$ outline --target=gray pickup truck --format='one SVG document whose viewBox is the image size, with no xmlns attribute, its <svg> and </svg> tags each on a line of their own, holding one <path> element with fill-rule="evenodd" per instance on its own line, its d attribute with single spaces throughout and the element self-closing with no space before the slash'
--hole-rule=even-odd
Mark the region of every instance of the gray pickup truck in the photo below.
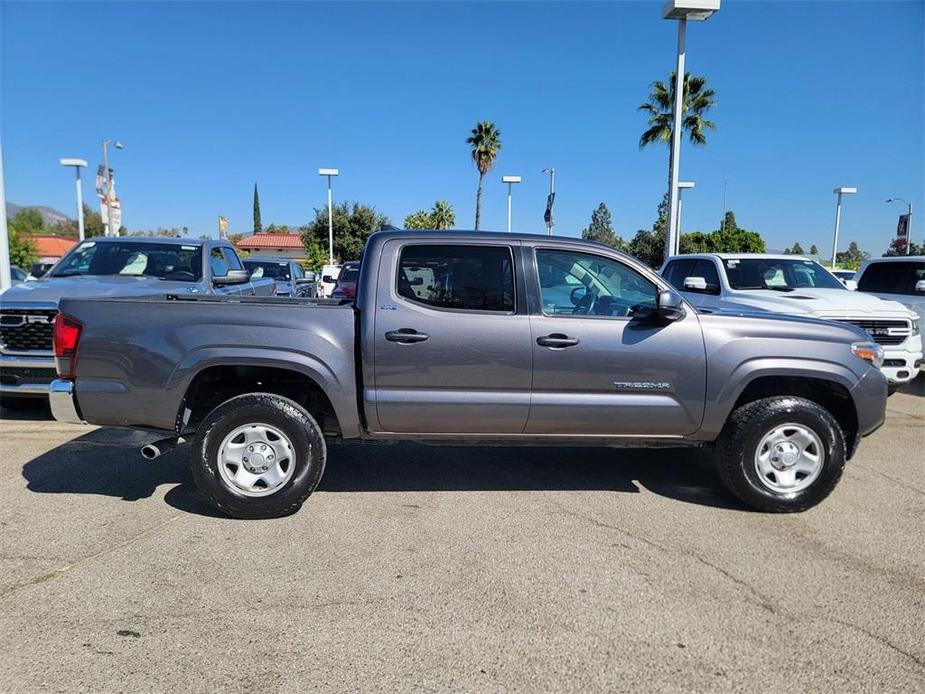
<svg viewBox="0 0 925 694">
<path fill-rule="evenodd" d="M 205 498 L 229 515 L 247 518 L 275 517 L 296 511 L 320 482 L 327 456 L 326 439 L 635 446 L 702 446 L 714 450 L 721 479 L 745 504 L 767 512 L 801 511 L 818 503 L 833 489 L 861 439 L 883 423 L 888 384 L 877 367 L 883 350 L 856 327 L 812 318 L 697 312 L 666 281 L 634 259 L 597 243 L 533 235 L 453 232 L 381 232 L 370 237 L 362 261 L 356 301 L 179 296 L 64 301 L 54 330 L 59 379 L 51 385 L 52 411 L 59 420 L 148 429 L 168 436 L 141 451 L 151 459 L 189 437 L 194 480 Z"/>
<path fill-rule="evenodd" d="M 47 396 L 48 385 L 55 377 L 52 347 L 52 323 L 60 299 L 82 297 L 161 295 L 167 293 L 192 294 L 269 295 L 275 294 L 275 283 L 270 279 L 251 280 L 230 242 L 153 237 L 110 237 L 88 239 L 75 247 L 38 280 L 20 283 L 0 295 L 0 402 L 4 407 L 13 408 Z"/>
</svg>

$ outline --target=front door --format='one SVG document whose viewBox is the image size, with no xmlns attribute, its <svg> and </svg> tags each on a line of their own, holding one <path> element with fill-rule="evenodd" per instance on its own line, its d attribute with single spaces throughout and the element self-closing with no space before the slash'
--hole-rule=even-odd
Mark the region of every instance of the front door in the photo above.
<svg viewBox="0 0 925 694">
<path fill-rule="evenodd" d="M 592 253 L 540 248 L 535 249 L 535 269 L 541 300 L 540 313 L 531 317 L 534 372 L 532 402 L 526 432 L 536 434 L 612 436 L 679 436 L 698 430 L 702 418 L 706 370 L 704 345 L 698 318 L 692 311 L 676 322 L 659 322 L 632 317 L 636 306 L 654 307 L 658 289 L 654 283 L 620 260 Z"/>
<path fill-rule="evenodd" d="M 529 409 L 531 377 L 531 341 L 529 320 L 515 276 L 512 244 L 495 242 L 474 245 L 393 241 L 384 246 L 380 261 L 376 306 L 374 346 L 374 400 L 380 431 L 409 433 L 522 434 Z"/>
</svg>

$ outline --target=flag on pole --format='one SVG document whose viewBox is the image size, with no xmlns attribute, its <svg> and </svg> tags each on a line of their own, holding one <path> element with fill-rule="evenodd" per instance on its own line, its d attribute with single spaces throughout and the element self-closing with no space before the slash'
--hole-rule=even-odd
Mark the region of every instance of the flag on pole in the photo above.
<svg viewBox="0 0 925 694">
<path fill-rule="evenodd" d="M 105 168 L 101 165 L 98 168 L 96 180 L 96 188 L 100 203 L 100 212 L 103 224 L 108 228 L 112 227 L 113 233 L 117 233 L 122 225 L 121 202 L 116 194 L 115 185 L 115 179 L 114 170 L 110 167 L 109 172 L 111 191 L 109 204 L 107 207 L 107 201 Z M 108 222 L 109 208 L 112 212 L 112 219 L 113 223 L 110 227 Z"/>
<path fill-rule="evenodd" d="M 228 225 L 227 218 L 219 214 L 218 218 L 219 234 L 219 238 L 223 239 L 226 238 L 226 233 Z"/>
<path fill-rule="evenodd" d="M 544 220 L 547 225 L 552 224 L 553 214 L 553 208 L 555 193 L 553 192 L 549 194 L 548 193 L 546 207 L 544 215 Z"/>
<path fill-rule="evenodd" d="M 899 216 L 896 235 L 898 239 L 906 239 L 908 231 L 909 214 L 903 214 Z"/>
</svg>

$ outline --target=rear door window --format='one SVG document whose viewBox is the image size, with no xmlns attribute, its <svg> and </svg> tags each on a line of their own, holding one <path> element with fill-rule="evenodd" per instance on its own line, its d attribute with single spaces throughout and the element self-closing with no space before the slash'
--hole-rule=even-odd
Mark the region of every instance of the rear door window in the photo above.
<svg viewBox="0 0 925 694">
<path fill-rule="evenodd" d="M 408 245 L 403 248 L 400 255 L 396 290 L 399 296 L 409 301 L 440 309 L 513 313 L 515 309 L 513 255 L 509 246 L 448 245 Z"/>
</svg>

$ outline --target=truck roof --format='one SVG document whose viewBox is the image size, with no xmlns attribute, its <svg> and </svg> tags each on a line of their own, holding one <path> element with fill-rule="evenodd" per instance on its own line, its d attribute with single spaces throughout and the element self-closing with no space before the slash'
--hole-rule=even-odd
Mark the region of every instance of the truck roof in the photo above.
<svg viewBox="0 0 925 694">
<path fill-rule="evenodd" d="M 544 242 L 567 243 L 605 249 L 611 251 L 623 252 L 600 242 L 582 239 L 577 237 L 540 234 L 498 232 L 463 230 L 402 230 L 396 231 L 388 230 L 374 233 L 369 239 L 384 240 L 394 238 L 428 238 L 433 237 L 440 240 L 469 241 L 489 240 L 502 241 L 524 241 L 532 243 Z"/>
<path fill-rule="evenodd" d="M 684 254 L 680 256 L 672 256 L 672 260 L 680 257 L 693 258 L 718 258 L 723 260 L 732 259 L 749 259 L 790 260 L 811 261 L 815 262 L 814 258 L 810 258 L 803 255 L 785 254 L 738 253 L 695 253 L 693 254 Z"/>
</svg>

